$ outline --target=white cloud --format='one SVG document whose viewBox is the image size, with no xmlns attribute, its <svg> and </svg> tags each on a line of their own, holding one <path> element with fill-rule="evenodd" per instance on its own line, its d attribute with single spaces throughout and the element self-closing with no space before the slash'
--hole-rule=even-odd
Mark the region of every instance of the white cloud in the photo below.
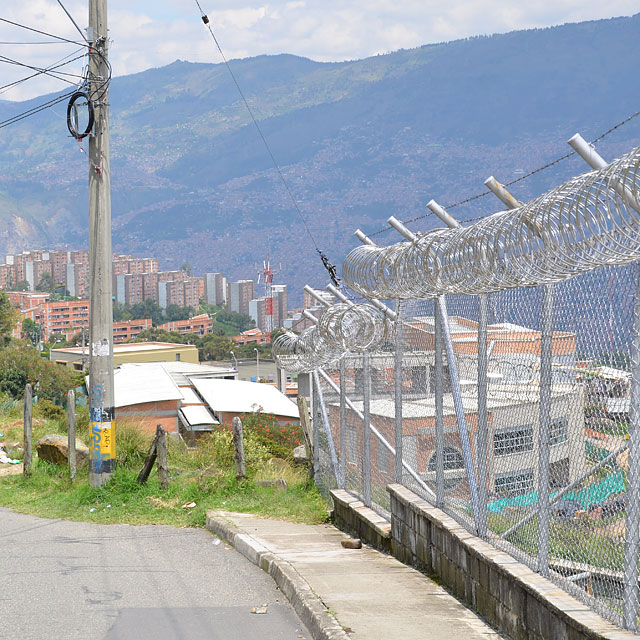
<svg viewBox="0 0 640 640">
<path fill-rule="evenodd" d="M 201 0 L 202 8 L 208 12 L 215 33 L 228 58 L 285 52 L 325 61 L 361 58 L 381 52 L 469 36 L 632 14 L 638 10 L 637 0 L 541 0 L 527 4 L 517 0 L 394 0 L 274 0 L 253 3 L 234 0 Z M 202 62 L 220 62 L 219 55 L 199 16 L 195 3 L 178 0 L 109 0 L 109 26 L 113 44 L 110 55 L 115 75 L 127 74 L 170 63 L 177 58 Z M 2 17 L 75 40 L 80 37 L 55 0 L 33 0 L 29 4 L 15 3 L 8 9 L 3 8 Z M 59 45 L 0 45 L 0 55 L 38 66 L 49 65 L 73 50 L 73 46 Z M 26 82 L 0 95 L 3 99 L 22 99 L 64 87 L 63 83 L 48 78 Z M 41 36 L 0 22 L 0 41 L 43 40 Z M 87 0 L 66 0 L 64 4 L 82 28 L 87 24 Z M 0 86 L 27 75 L 27 70 L 2 63 L 0 67 Z M 69 70 L 78 73 L 82 66 L 78 63 Z"/>
</svg>

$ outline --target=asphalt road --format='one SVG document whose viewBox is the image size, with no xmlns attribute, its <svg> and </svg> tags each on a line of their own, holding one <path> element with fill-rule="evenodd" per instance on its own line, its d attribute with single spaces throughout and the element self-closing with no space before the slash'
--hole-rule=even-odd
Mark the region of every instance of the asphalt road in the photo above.
<svg viewBox="0 0 640 640">
<path fill-rule="evenodd" d="M 310 635 L 271 578 L 235 551 L 206 531 L 158 526 L 101 525 L 34 518 L 0 508 L 0 638 L 8 640 L 205 640 L 289 640 L 310 639 Z M 251 613 L 251 609 L 267 604 L 267 613 Z"/>
</svg>

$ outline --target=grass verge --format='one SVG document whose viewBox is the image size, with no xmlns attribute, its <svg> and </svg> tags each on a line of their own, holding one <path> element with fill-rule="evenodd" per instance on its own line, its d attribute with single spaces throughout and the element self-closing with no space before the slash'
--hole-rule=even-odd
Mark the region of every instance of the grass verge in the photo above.
<svg viewBox="0 0 640 640">
<path fill-rule="evenodd" d="M 117 427 L 118 469 L 109 483 L 101 488 L 89 487 L 86 467 L 79 470 L 75 481 L 71 483 L 68 467 L 55 465 L 35 458 L 32 476 L 17 475 L 0 477 L 0 505 L 20 512 L 42 517 L 101 523 L 164 524 L 182 527 L 204 527 L 207 511 L 214 509 L 251 513 L 265 517 L 313 524 L 326 521 L 328 504 L 308 478 L 306 469 L 295 466 L 288 461 L 273 457 L 267 447 L 248 436 L 245 445 L 248 461 L 248 478 L 236 480 L 230 434 L 220 433 L 205 439 L 195 452 L 188 451 L 181 442 L 168 441 L 169 490 L 163 491 L 159 488 L 155 469 L 146 484 L 139 484 L 136 480 L 151 439 L 134 425 L 120 422 Z M 0 430 L 5 433 L 4 440 L 15 441 L 21 435 L 22 427 L 20 420 L 11 422 L 0 421 Z M 43 419 L 34 428 L 34 442 L 45 433 L 61 433 L 61 424 Z M 286 481 L 278 486 L 269 486 L 278 477 Z"/>
</svg>

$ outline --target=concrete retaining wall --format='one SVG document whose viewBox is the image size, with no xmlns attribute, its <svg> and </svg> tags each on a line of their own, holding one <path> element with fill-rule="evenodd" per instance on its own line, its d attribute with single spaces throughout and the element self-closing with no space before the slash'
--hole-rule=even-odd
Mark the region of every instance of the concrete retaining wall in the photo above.
<svg viewBox="0 0 640 640">
<path fill-rule="evenodd" d="M 631 640 L 639 637 L 613 625 L 595 613 L 587 606 L 510 556 L 470 533 L 450 517 L 400 484 L 387 486 L 391 499 L 391 525 L 345 491 L 333 491 L 335 523 L 378 549 L 389 551 L 400 560 L 438 578 L 441 583 L 503 633 L 514 640 Z"/>
</svg>

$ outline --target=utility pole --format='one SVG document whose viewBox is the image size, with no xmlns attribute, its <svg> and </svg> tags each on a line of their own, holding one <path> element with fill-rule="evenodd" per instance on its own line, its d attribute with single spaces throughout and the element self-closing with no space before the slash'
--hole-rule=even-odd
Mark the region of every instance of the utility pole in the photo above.
<svg viewBox="0 0 640 640">
<path fill-rule="evenodd" d="M 108 108 L 108 83 L 110 75 L 108 63 L 107 0 L 89 0 L 89 22 L 88 39 L 91 45 L 89 55 L 89 96 L 94 108 L 95 122 L 89 141 L 89 233 L 90 271 L 90 325 L 89 329 L 90 423 L 91 428 L 89 472 L 90 487 L 100 487 L 110 479 L 115 469 L 115 433 L 113 355 L 111 218 L 109 125 Z"/>
</svg>

